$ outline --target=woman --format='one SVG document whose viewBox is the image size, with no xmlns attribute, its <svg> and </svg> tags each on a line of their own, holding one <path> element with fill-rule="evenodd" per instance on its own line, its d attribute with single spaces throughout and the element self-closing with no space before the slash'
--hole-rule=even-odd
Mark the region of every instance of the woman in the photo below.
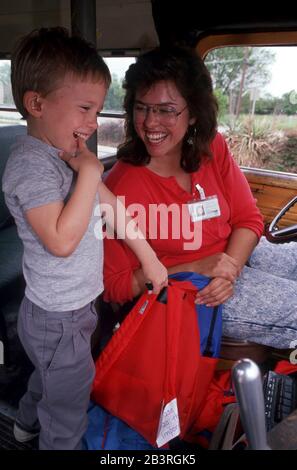
<svg viewBox="0 0 297 470">
<path fill-rule="evenodd" d="M 143 55 L 127 70 L 125 82 L 126 142 L 118 149 L 118 161 L 105 182 L 116 195 L 123 196 L 126 206 L 137 215 L 140 224 L 157 255 L 170 274 L 182 271 L 193 271 L 211 278 L 210 284 L 197 294 L 196 303 L 213 306 L 223 304 L 223 334 L 286 349 L 297 337 L 297 251 L 294 243 L 283 246 L 272 245 L 262 238 L 263 222 L 245 177 L 231 156 L 225 141 L 217 131 L 217 105 L 212 88 L 211 78 L 203 62 L 193 51 L 181 48 L 164 49 L 158 48 Z M 145 289 L 145 279 L 138 261 L 130 250 L 121 241 L 106 237 L 105 242 L 105 300 L 123 303 L 141 294 Z"/>
</svg>

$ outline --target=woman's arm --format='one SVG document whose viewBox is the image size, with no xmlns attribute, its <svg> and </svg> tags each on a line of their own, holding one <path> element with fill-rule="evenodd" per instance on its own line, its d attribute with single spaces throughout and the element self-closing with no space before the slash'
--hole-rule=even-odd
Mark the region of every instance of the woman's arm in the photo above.
<svg viewBox="0 0 297 470">
<path fill-rule="evenodd" d="M 169 267 L 167 273 L 172 274 L 183 271 L 187 271 L 196 272 L 212 278 L 208 286 L 199 292 L 196 299 L 197 303 L 207 304 L 213 306 L 224 302 L 233 295 L 233 285 L 243 265 L 248 258 L 252 250 L 251 246 L 257 245 L 257 236 L 255 241 L 253 234 L 243 232 L 247 229 L 237 229 L 231 237 L 227 249 L 230 254 L 226 253 L 220 253 L 198 260 Z M 123 302 L 139 295 L 145 291 L 145 277 L 142 269 L 137 261 L 129 249 L 124 247 L 118 240 L 105 240 L 105 282 L 106 290 L 105 295 L 107 300 L 114 300 L 119 302 Z"/>
<path fill-rule="evenodd" d="M 238 228 L 233 231 L 230 237 L 226 250 L 226 255 L 232 258 L 237 264 L 238 268 L 237 275 L 239 275 L 243 267 L 247 261 L 258 242 L 258 238 L 254 231 L 244 228 Z M 210 306 L 215 306 L 225 302 L 233 295 L 233 286 L 234 282 L 231 282 L 224 277 L 215 277 L 206 287 L 197 294 L 196 299 L 196 303 L 209 305 Z"/>
<path fill-rule="evenodd" d="M 232 282 L 234 282 L 239 273 L 239 266 L 237 262 L 231 255 L 224 253 L 220 252 L 206 257 L 198 260 L 194 260 L 191 262 L 179 264 L 168 268 L 168 273 L 173 274 L 178 272 L 187 271 L 195 272 L 211 278 L 216 277 L 221 277 Z"/>
<path fill-rule="evenodd" d="M 245 228 L 238 228 L 233 231 L 230 237 L 226 250 L 226 254 L 233 258 L 236 261 L 240 271 L 246 263 L 250 256 L 252 252 L 258 243 L 259 239 L 255 232 L 249 229 Z"/>
<path fill-rule="evenodd" d="M 198 273 L 211 278 L 220 278 L 226 282 L 219 282 L 221 283 L 216 282 L 214 286 L 216 293 L 220 287 L 225 288 L 227 287 L 228 292 L 230 291 L 230 287 L 236 279 L 236 278 L 239 273 L 239 266 L 236 260 L 225 253 L 217 253 L 219 254 L 212 255 L 199 260 L 195 260 L 191 262 L 179 264 L 174 266 L 168 267 L 168 274 L 172 274 L 185 271 Z M 141 268 L 137 268 L 133 272 L 131 280 L 132 286 L 133 297 L 140 295 L 145 289 L 145 277 Z"/>
<path fill-rule="evenodd" d="M 227 299 L 233 295 L 233 285 L 236 277 L 235 273 L 237 273 L 236 263 L 229 256 L 224 253 L 218 253 L 220 254 L 210 256 L 198 261 L 194 261 L 189 263 L 185 263 L 168 268 L 168 273 L 171 274 L 184 271 L 195 272 L 212 278 L 211 282 L 203 289 L 197 293 L 196 300 L 196 304 L 205 304 L 211 306 L 215 306 L 224 303 Z M 141 268 L 138 268 L 133 271 L 131 278 L 131 283 L 133 298 L 143 293 L 145 289 L 145 277 Z M 226 277 L 213 276 L 209 274 L 216 271 L 222 274 L 228 273 Z M 233 278 L 232 282 L 229 278 Z"/>
<path fill-rule="evenodd" d="M 239 228 L 234 230 L 231 236 L 225 253 L 220 253 L 198 260 L 188 263 L 179 264 L 168 268 L 168 273 L 172 274 L 183 271 L 191 271 L 212 278 L 211 282 L 197 294 L 196 303 L 201 304 L 206 304 L 212 306 L 218 305 L 227 301 L 233 294 L 233 285 L 241 270 L 250 256 L 258 241 L 257 235 L 251 230 L 243 228 Z M 132 278 L 132 290 L 134 296 L 141 294 L 144 290 L 144 278 L 141 268 L 134 271 Z"/>
</svg>

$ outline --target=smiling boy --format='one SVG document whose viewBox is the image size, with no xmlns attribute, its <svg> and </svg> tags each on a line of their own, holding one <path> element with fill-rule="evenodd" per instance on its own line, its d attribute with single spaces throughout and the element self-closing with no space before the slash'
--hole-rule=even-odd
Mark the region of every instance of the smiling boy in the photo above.
<svg viewBox="0 0 297 470">
<path fill-rule="evenodd" d="M 14 429 L 15 439 L 24 442 L 39 434 L 39 449 L 80 449 L 82 436 L 87 426 L 87 410 L 94 369 L 89 339 L 97 324 L 97 314 L 93 302 L 103 290 L 102 268 L 103 262 L 102 239 L 94 234 L 94 228 L 98 226 L 98 202 L 105 202 L 116 208 L 116 199 L 101 181 L 103 166 L 94 154 L 88 150 L 85 142 L 97 128 L 97 116 L 102 109 L 106 93 L 110 83 L 110 74 L 106 65 L 93 46 L 79 37 L 71 37 L 64 28 L 42 28 L 31 33 L 22 39 L 16 48 L 12 58 L 12 88 L 16 107 L 27 121 L 28 135 L 20 137 L 13 145 L 3 178 L 3 189 L 7 205 L 15 219 L 20 237 L 24 245 L 23 268 L 26 288 L 18 319 L 18 332 L 22 343 L 35 368 L 29 380 L 27 393 L 21 399 Z M 156 293 L 166 282 L 167 272 L 144 239 L 126 240 L 141 261 L 147 276 L 153 282 Z"/>
</svg>

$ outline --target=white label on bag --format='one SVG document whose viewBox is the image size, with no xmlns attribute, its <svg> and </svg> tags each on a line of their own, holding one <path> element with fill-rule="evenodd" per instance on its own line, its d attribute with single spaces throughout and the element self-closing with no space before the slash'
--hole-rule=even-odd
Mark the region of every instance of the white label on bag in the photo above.
<svg viewBox="0 0 297 470">
<path fill-rule="evenodd" d="M 158 432 L 156 442 L 158 447 L 161 447 L 168 442 L 180 434 L 180 425 L 177 404 L 177 399 L 175 398 L 166 404 L 161 413 Z"/>
</svg>

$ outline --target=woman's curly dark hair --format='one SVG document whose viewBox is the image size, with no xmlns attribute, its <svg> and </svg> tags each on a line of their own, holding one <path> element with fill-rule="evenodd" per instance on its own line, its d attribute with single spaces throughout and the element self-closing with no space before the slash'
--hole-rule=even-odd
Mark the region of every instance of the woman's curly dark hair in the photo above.
<svg viewBox="0 0 297 470">
<path fill-rule="evenodd" d="M 158 81 L 172 81 L 185 100 L 187 104 L 191 118 L 196 118 L 195 124 L 190 126 L 184 138 L 182 149 L 181 167 L 188 173 L 197 171 L 203 158 L 212 158 L 210 144 L 215 136 L 217 128 L 217 116 L 218 106 L 214 94 L 210 75 L 203 61 L 199 57 L 194 50 L 182 47 L 175 46 L 170 48 L 157 48 L 142 55 L 138 58 L 136 63 L 131 65 L 126 73 L 123 87 L 126 91 L 124 102 L 124 107 L 126 114 L 125 127 L 126 133 L 125 142 L 118 148 L 118 159 L 139 166 L 149 164 L 150 158 L 144 144 L 135 131 L 133 120 L 133 110 L 136 92 L 141 89 L 148 89 Z"/>
</svg>

